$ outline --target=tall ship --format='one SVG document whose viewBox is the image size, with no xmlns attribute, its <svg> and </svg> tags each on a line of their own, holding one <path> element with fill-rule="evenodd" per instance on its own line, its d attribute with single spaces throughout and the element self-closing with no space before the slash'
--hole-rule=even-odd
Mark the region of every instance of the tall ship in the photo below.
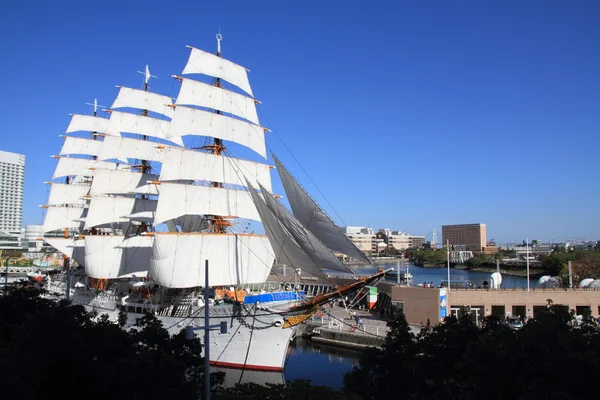
<svg viewBox="0 0 600 400">
<path fill-rule="evenodd" d="M 217 53 L 210 53 L 188 46 L 191 54 L 180 76 L 173 76 L 179 86 L 176 98 L 150 91 L 151 72 L 146 67 L 142 89 L 118 86 L 118 95 L 107 111 L 108 118 L 98 115 L 98 102 L 93 101 L 93 115 L 72 115 L 52 178 L 43 229 L 46 242 L 64 254 L 68 272 L 65 286 L 56 280 L 48 287 L 62 291 L 73 302 L 109 315 L 114 321 L 124 311 L 126 329 L 147 313 L 154 314 L 173 335 L 188 326 L 204 327 L 206 306 L 210 325 L 227 324 L 227 332 L 210 331 L 210 363 L 217 366 L 272 371 L 283 371 L 287 349 L 297 326 L 314 314 L 321 305 L 383 278 L 383 270 L 369 277 L 360 277 L 334 254 L 339 253 L 370 263 L 274 155 L 269 165 L 265 134 L 269 131 L 260 124 L 247 69 L 221 57 L 221 35 L 217 35 Z M 275 264 L 290 266 L 300 280 L 300 272 L 329 280 L 329 273 L 353 273 L 355 280 L 330 292 L 310 297 L 293 286 L 282 286 L 276 291 L 250 291 L 249 286 L 266 282 Z M 286 209 L 272 192 L 271 171 L 276 168 L 292 210 Z M 234 156 L 230 148 L 237 146 L 265 161 L 251 161 Z M 262 226 L 263 234 L 247 233 L 249 223 Z M 206 281 L 212 295 L 205 298 Z"/>
</svg>

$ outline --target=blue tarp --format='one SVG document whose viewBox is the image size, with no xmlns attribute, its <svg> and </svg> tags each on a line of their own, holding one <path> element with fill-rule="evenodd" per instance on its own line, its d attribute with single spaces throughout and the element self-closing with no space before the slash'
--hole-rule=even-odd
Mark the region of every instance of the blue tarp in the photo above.
<svg viewBox="0 0 600 400">
<path fill-rule="evenodd" d="M 253 304 L 257 302 L 264 303 L 278 301 L 283 301 L 294 300 L 305 297 L 305 292 L 303 291 L 293 292 L 295 291 L 286 291 L 282 292 L 266 293 L 262 294 L 250 295 L 245 296 L 244 300 L 244 304 Z"/>
</svg>

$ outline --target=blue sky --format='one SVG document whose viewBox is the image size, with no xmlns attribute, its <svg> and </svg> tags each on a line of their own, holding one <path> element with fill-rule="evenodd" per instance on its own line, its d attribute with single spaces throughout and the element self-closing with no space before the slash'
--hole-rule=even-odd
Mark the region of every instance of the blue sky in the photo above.
<svg viewBox="0 0 600 400">
<path fill-rule="evenodd" d="M 70 113 L 90 113 L 85 103 L 97 98 L 102 105 L 110 105 L 117 93 L 116 85 L 139 87 L 142 77 L 135 72 L 147 65 L 159 78 L 151 82 L 153 91 L 175 96 L 178 88 L 169 75 L 180 73 L 188 57 L 187 44 L 214 52 L 216 31 L 223 33 L 223 56 L 248 67 L 255 95 L 260 101 L 260 122 L 278 132 L 269 134 L 269 146 L 340 224 L 386 227 L 428 236 L 444 224 L 486 222 L 489 237 L 501 242 L 526 239 L 558 240 L 600 238 L 600 187 L 598 183 L 600 140 L 600 3 L 592 1 L 435 1 L 300 1 L 138 2 L 109 0 L 96 3 L 73 1 L 7 1 L 0 4 L 0 67 L 2 139 L 0 149 L 26 154 L 27 160 L 23 223 L 40 223 L 49 179 L 57 161 L 48 156 L 59 151 Z M 310 180 L 293 158 L 299 159 Z M 294 152 L 292 157 L 278 137 Z"/>
</svg>

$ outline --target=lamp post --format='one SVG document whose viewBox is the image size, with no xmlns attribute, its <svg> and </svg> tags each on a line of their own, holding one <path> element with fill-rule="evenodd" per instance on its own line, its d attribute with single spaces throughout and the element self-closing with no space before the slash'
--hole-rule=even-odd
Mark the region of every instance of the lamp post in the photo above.
<svg viewBox="0 0 600 400">
<path fill-rule="evenodd" d="M 450 290 L 450 252 L 449 239 L 447 239 L 447 288 L 449 292 Z"/>
<path fill-rule="evenodd" d="M 227 321 L 221 321 L 220 324 L 210 325 L 209 321 L 209 262 L 207 259 L 205 262 L 205 281 L 204 300 L 205 322 L 203 327 L 186 326 L 186 339 L 190 340 L 194 338 L 194 331 L 199 330 L 205 330 L 204 339 L 204 400 L 210 400 L 210 377 L 209 334 L 210 330 L 214 330 L 219 329 L 221 333 L 226 334 L 228 331 L 228 326 Z"/>
<path fill-rule="evenodd" d="M 528 241 L 528 237 L 526 240 L 526 260 L 527 286 L 527 290 L 529 293 L 530 289 L 530 285 L 529 268 L 529 254 Z"/>
</svg>

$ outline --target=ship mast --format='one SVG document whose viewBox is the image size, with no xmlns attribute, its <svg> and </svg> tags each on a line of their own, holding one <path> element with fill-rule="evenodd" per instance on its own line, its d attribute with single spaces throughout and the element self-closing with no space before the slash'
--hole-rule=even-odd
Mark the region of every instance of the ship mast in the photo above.
<svg viewBox="0 0 600 400">
<path fill-rule="evenodd" d="M 207 215 L 205 217 L 209 223 L 209 231 L 216 233 L 225 233 L 227 228 L 234 225 L 231 222 L 226 220 L 223 216 L 213 215 Z M 223 143 L 223 140 L 215 137 L 212 143 L 201 147 L 201 149 L 206 150 L 215 155 L 221 156 L 226 149 Z M 217 42 L 217 49 L 216 56 L 221 58 L 221 44 L 222 36 L 219 32 L 216 36 Z M 217 77 L 214 86 L 222 89 L 221 79 Z M 223 184 L 219 182 L 212 182 L 212 187 L 223 187 Z M 220 110 L 215 110 L 215 114 L 221 114 Z"/>
<path fill-rule="evenodd" d="M 147 93 L 149 87 L 148 83 L 151 77 L 157 78 L 150 73 L 148 65 L 145 66 L 145 72 L 139 71 L 137 72 L 145 76 L 144 82 L 144 86 L 143 90 Z M 151 170 L 151 166 L 149 161 L 141 159 L 141 165 L 139 166 L 140 170 L 143 174 L 148 174 Z M 142 221 L 138 232 L 141 233 L 148 231 L 149 225 L 146 221 Z M 142 113 L 143 117 L 148 117 L 148 110 L 143 108 Z M 148 195 L 141 195 L 141 199 L 148 199 Z M 147 135 L 142 135 L 142 140 L 147 140 Z"/>
<path fill-rule="evenodd" d="M 97 117 L 97 112 L 98 106 L 97 99 L 95 98 L 93 103 L 87 103 L 85 104 L 93 106 L 93 117 Z M 90 134 L 92 134 L 92 140 L 97 140 L 97 138 L 100 134 L 96 131 L 94 131 Z M 90 229 L 90 234 L 93 235 L 98 234 L 98 230 L 95 227 Z M 94 155 L 95 156 L 92 156 L 95 161 L 98 157 Z M 86 180 L 86 184 L 91 182 Z M 100 107 L 105 108 L 104 106 L 100 106 Z"/>
</svg>

